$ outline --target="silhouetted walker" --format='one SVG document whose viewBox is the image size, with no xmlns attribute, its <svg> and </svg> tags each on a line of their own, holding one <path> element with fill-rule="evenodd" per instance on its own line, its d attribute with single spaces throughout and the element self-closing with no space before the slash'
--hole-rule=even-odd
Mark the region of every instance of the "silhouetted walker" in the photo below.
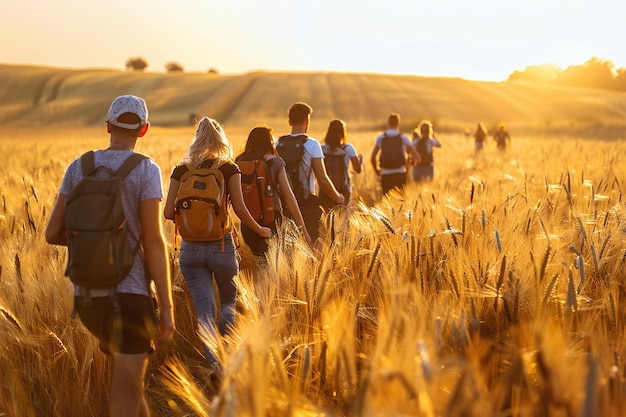
<svg viewBox="0 0 626 417">
<path fill-rule="evenodd" d="M 287 174 L 312 241 L 314 245 L 319 235 L 320 220 L 322 213 L 322 203 L 320 199 L 315 193 L 315 179 L 320 190 L 329 195 L 335 204 L 343 204 L 345 200 L 344 196 L 337 191 L 329 177 L 326 170 L 322 148 L 318 140 L 307 135 L 311 114 L 313 110 L 308 104 L 301 102 L 296 102 L 288 109 L 288 121 L 291 128 L 291 133 L 280 137 L 275 143 L 276 148 L 280 156 L 285 160 L 287 167 Z"/>
<path fill-rule="evenodd" d="M 481 151 L 482 151 L 483 147 L 487 137 L 488 132 L 486 128 L 482 122 L 478 124 L 476 130 L 474 134 L 475 146 L 475 152 L 477 153 Z"/>
<path fill-rule="evenodd" d="M 406 173 L 407 153 L 410 154 L 412 164 L 418 164 L 421 159 L 409 138 L 400 132 L 400 115 L 397 113 L 391 113 L 388 118 L 386 131 L 376 138 L 375 146 L 371 155 L 370 161 L 376 173 L 381 178 L 382 196 L 386 195 L 391 189 L 402 189 L 406 183 Z M 377 155 L 380 153 L 380 161 Z"/>
<path fill-rule="evenodd" d="M 433 147 L 441 147 L 440 142 L 436 139 L 434 137 L 433 127 L 431 122 L 427 120 L 422 120 L 414 131 L 414 137 L 413 144 L 421 158 L 420 162 L 415 166 L 414 166 L 412 171 L 414 182 L 423 182 L 432 181 L 434 177 L 434 166 Z"/>
<path fill-rule="evenodd" d="M 75 309 L 86 328 L 98 339 L 101 350 L 111 356 L 113 361 L 110 389 L 109 416 L 149 416 L 150 412 L 145 398 L 144 385 L 149 356 L 154 350 L 154 340 L 157 336 L 156 313 L 147 276 L 151 277 L 156 287 L 160 310 L 158 325 L 158 337 L 163 341 L 170 340 L 174 332 L 174 318 L 170 276 L 160 218 L 160 206 L 163 196 L 161 169 L 154 161 L 144 157 L 122 180 L 122 204 L 126 222 L 128 244 L 135 253 L 130 271 L 116 287 L 114 294 L 107 289 L 89 289 L 74 284 Z M 137 140 L 145 135 L 149 127 L 147 106 L 144 100 L 136 96 L 126 95 L 115 98 L 110 107 L 106 123 L 107 132 L 111 135 L 107 149 L 93 151 L 93 160 L 98 177 L 108 170 L 117 170 L 129 157 L 136 158 L 134 151 Z M 84 178 L 80 158 L 73 161 L 66 170 L 57 198 L 45 231 L 46 241 L 51 244 L 68 246 L 68 236 L 66 229 L 66 198 Z M 80 233 L 72 235 L 72 240 L 78 238 Z M 97 234 L 92 233 L 91 240 Z"/>
<path fill-rule="evenodd" d="M 510 135 L 508 131 L 506 129 L 504 125 L 501 125 L 499 131 L 494 134 L 494 139 L 496 143 L 497 147 L 497 149 L 501 151 L 505 151 L 508 146 L 509 148 L 510 142 Z"/>
<path fill-rule="evenodd" d="M 347 131 L 345 122 L 340 119 L 332 119 L 329 124 L 322 148 L 324 155 L 324 160 L 327 171 L 335 187 L 345 198 L 344 204 L 348 205 L 351 195 L 351 185 L 349 173 L 350 164 L 356 173 L 360 173 L 362 169 L 362 164 L 363 156 L 357 153 L 355 147 L 351 144 L 346 142 Z M 335 205 L 327 194 L 321 191 L 320 196 L 328 208 Z"/>
<path fill-rule="evenodd" d="M 180 268 L 192 299 L 199 324 L 204 330 L 215 336 L 217 327 L 222 335 L 226 334 L 233 328 L 236 315 L 235 306 L 237 295 L 237 288 L 233 278 L 239 273 L 237 249 L 232 230 L 232 222 L 228 221 L 220 225 L 221 231 L 218 240 L 202 240 L 183 237 L 180 253 Z M 182 162 L 174 168 L 170 178 L 170 183 L 164 213 L 164 218 L 174 220 L 179 218 L 181 208 L 177 208 L 177 195 L 186 173 L 197 168 L 211 168 L 216 165 L 226 185 L 222 201 L 226 203 L 218 211 L 225 210 L 227 219 L 230 206 L 244 225 L 263 238 L 271 238 L 271 230 L 258 224 L 250 214 L 243 201 L 240 171 L 234 161 L 232 147 L 219 122 L 204 116 L 198 123 L 195 134 Z M 219 379 L 221 372 L 221 367 L 217 353 L 205 344 L 205 355 L 212 369 L 212 374 Z M 220 315 L 217 325 L 217 309 L 213 281 L 214 279 L 218 290 Z M 204 190 L 209 187 L 197 180 L 198 185 L 193 187 Z M 181 206 L 193 207 L 194 201 L 185 202 Z M 188 217 L 179 222 L 191 221 Z M 181 228 L 184 224 L 177 224 L 177 228 Z"/>
<path fill-rule="evenodd" d="M 312 243 L 295 196 L 290 186 L 285 168 L 285 162 L 278 154 L 275 147 L 271 128 L 266 126 L 257 126 L 250 131 L 245 146 L 244 152 L 236 158 L 236 162 L 261 160 L 265 162 L 269 171 L 271 183 L 275 191 L 273 198 L 275 221 L 269 226 L 273 231 L 277 230 L 278 225 L 282 219 L 282 206 L 286 207 L 290 216 L 301 229 L 304 237 L 308 244 Z M 242 237 L 255 256 L 263 256 L 267 250 L 267 241 L 261 237 L 243 223 L 241 227 Z"/>
</svg>

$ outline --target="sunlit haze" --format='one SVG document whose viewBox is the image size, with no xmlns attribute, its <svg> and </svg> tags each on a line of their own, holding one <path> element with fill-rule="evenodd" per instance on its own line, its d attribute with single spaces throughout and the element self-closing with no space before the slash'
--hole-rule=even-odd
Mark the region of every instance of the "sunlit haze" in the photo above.
<svg viewBox="0 0 626 417">
<path fill-rule="evenodd" d="M 562 67 L 582 64 L 593 56 L 612 61 L 616 67 L 626 66 L 626 48 L 622 47 L 626 36 L 626 2 L 599 0 L 570 1 L 532 0 L 520 1 L 492 0 L 471 2 L 464 0 L 389 0 L 385 2 L 369 0 L 320 0 L 305 2 L 277 0 L 229 0 L 217 1 L 195 0 L 108 0 L 59 0 L 52 2 L 37 0 L 5 2 L 0 18 L 0 63 L 41 65 L 77 68 L 123 68 L 127 58 L 140 56 L 149 63 L 147 71 L 163 72 L 165 63 L 176 62 L 187 72 L 205 72 L 211 67 L 222 73 L 239 73 L 257 70 L 371 72 L 433 76 L 448 76 L 480 80 L 503 81 L 514 71 L 533 65 L 552 63 Z"/>
</svg>

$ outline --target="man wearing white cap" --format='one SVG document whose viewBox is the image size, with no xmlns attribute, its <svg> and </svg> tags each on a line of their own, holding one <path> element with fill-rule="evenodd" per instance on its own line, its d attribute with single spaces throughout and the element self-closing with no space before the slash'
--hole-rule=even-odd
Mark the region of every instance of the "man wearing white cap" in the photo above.
<svg viewBox="0 0 626 417">
<path fill-rule="evenodd" d="M 113 366 L 110 396 L 110 416 L 150 416 L 144 393 L 144 381 L 149 356 L 154 350 L 154 341 L 157 331 L 153 317 L 154 311 L 147 276 L 155 282 L 160 308 L 158 335 L 159 339 L 166 341 L 172 337 L 174 330 L 173 306 L 169 271 L 160 218 L 162 194 L 161 169 L 151 158 L 136 158 L 140 160 L 122 180 L 122 207 L 126 222 L 128 244 L 134 251 L 134 257 L 129 263 L 130 271 L 116 287 L 116 298 L 111 297 L 110 289 L 87 289 L 74 283 L 75 309 L 84 325 L 99 341 L 101 350 L 113 357 Z M 106 121 L 107 131 L 110 135 L 108 148 L 93 152 L 93 165 L 115 171 L 132 155 L 138 138 L 145 135 L 149 127 L 147 106 L 143 99 L 132 95 L 125 95 L 116 98 L 111 104 Z M 67 168 L 45 232 L 47 243 L 68 246 L 66 226 L 66 197 L 83 178 L 82 162 L 80 158 L 73 161 Z"/>
</svg>

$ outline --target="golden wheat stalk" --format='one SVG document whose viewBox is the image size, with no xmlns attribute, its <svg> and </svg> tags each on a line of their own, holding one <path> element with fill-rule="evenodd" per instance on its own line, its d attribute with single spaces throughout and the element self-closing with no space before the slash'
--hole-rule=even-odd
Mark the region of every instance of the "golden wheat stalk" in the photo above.
<svg viewBox="0 0 626 417">
<path fill-rule="evenodd" d="M 381 249 L 381 245 L 380 241 L 379 241 L 374 251 L 369 265 L 367 270 L 366 277 L 370 278 L 371 275 L 377 262 Z"/>
<path fill-rule="evenodd" d="M 569 271 L 568 282 L 568 289 L 566 301 L 566 306 L 571 312 L 576 312 L 578 308 L 577 302 L 577 298 L 574 284 L 573 275 L 571 267 Z"/>
<path fill-rule="evenodd" d="M 9 321 L 17 330 L 22 331 L 23 329 L 16 317 L 9 311 L 4 307 L 0 306 L 0 311 L 7 321 Z"/>
<path fill-rule="evenodd" d="M 63 342 L 54 332 L 50 332 L 49 335 L 56 341 L 63 351 L 67 354 L 68 352 L 68 350 Z"/>
<path fill-rule="evenodd" d="M 596 254 L 595 247 L 594 243 L 591 243 L 590 248 L 595 272 L 598 277 L 600 276 L 599 268 L 598 264 L 598 260 Z"/>
<path fill-rule="evenodd" d="M 501 253 L 502 251 L 502 246 L 500 238 L 500 234 L 498 230 L 496 228 L 495 233 L 495 235 L 497 247 L 498 252 Z"/>
<path fill-rule="evenodd" d="M 16 252 L 14 257 L 14 261 L 15 267 L 18 286 L 19 289 L 21 293 L 24 293 L 24 284 L 22 274 L 21 259 L 19 253 Z"/>
<path fill-rule="evenodd" d="M 580 232 L 582 237 L 583 242 L 587 241 L 587 233 L 583 223 L 583 221 L 580 216 L 576 218 L 577 219 L 579 227 Z"/>
<path fill-rule="evenodd" d="M 24 201 L 25 210 L 26 218 L 27 216 L 28 225 L 32 231 L 36 233 L 37 232 L 37 228 L 30 212 L 30 208 L 29 206 L 28 199 Z"/>
<path fill-rule="evenodd" d="M 185 366 L 177 360 L 173 359 L 168 359 L 164 364 L 161 372 L 163 376 L 162 380 L 165 386 L 174 394 L 179 398 L 182 398 L 189 407 L 199 416 L 209 416 L 210 404 L 206 399 L 202 391 L 195 382 Z"/>
<path fill-rule="evenodd" d="M 603 242 L 601 248 L 599 252 L 598 259 L 601 260 L 602 260 L 603 256 L 608 244 L 612 234 L 608 233 Z"/>
<path fill-rule="evenodd" d="M 609 291 L 609 298 L 610 316 L 614 327 L 617 328 L 618 324 L 618 317 L 616 305 L 614 296 L 612 291 Z"/>
<path fill-rule="evenodd" d="M 585 272 L 584 259 L 582 256 L 578 256 L 575 260 L 575 266 L 577 266 L 579 270 L 580 280 L 579 286 L 578 286 L 577 290 L 577 294 L 580 294 L 585 282 L 586 282 L 586 276 Z"/>
<path fill-rule="evenodd" d="M 311 370 L 311 350 L 308 344 L 303 347 L 304 352 L 303 356 L 301 372 L 300 377 L 300 392 L 306 392 L 307 384 L 310 376 Z"/>
<path fill-rule="evenodd" d="M 559 274 L 555 274 L 546 288 L 542 301 L 542 305 L 546 305 L 549 300 L 551 297 L 555 287 L 558 282 L 559 278 Z"/>
</svg>

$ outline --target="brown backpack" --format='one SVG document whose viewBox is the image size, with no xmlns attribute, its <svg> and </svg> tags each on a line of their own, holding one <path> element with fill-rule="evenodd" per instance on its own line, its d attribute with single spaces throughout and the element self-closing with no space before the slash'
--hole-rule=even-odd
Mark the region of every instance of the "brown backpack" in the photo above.
<svg viewBox="0 0 626 417">
<path fill-rule="evenodd" d="M 229 217 L 225 179 L 219 168 L 222 162 L 218 161 L 209 167 L 202 165 L 195 167 L 190 164 L 186 164 L 188 171 L 181 177 L 175 203 L 175 223 L 182 238 L 191 241 L 216 241 L 224 238 L 225 234 L 231 231 L 232 225 Z"/>
<path fill-rule="evenodd" d="M 246 206 L 254 219 L 262 226 L 271 227 L 273 226 L 278 214 L 275 209 L 275 199 L 277 195 L 271 176 L 270 170 L 268 164 L 263 159 L 247 160 L 242 160 L 238 159 L 237 162 L 241 172 L 241 183 L 243 198 Z"/>
</svg>

